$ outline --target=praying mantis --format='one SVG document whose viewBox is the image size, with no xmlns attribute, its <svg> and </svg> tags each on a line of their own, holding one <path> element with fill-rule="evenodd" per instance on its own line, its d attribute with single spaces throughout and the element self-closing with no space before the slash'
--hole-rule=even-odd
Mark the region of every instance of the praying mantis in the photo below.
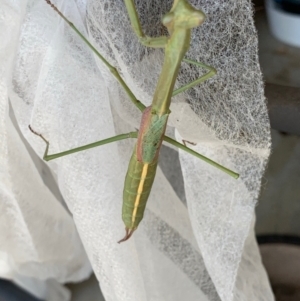
<svg viewBox="0 0 300 301">
<path fill-rule="evenodd" d="M 185 145 L 178 142 L 169 137 L 165 136 L 165 132 L 170 111 L 171 98 L 176 95 L 207 80 L 216 74 L 216 70 L 211 66 L 188 59 L 184 57 L 190 46 L 191 30 L 205 22 L 205 13 L 191 6 L 187 0 L 174 0 L 171 10 L 162 18 L 162 22 L 169 32 L 169 36 L 151 37 L 146 36 L 143 32 L 135 6 L 134 0 L 124 0 L 132 27 L 141 44 L 148 47 L 165 49 L 165 58 L 154 94 L 151 106 L 147 107 L 138 100 L 121 77 L 119 73 L 97 50 L 61 12 L 50 0 L 45 0 L 66 22 L 79 36 L 111 72 L 125 91 L 132 102 L 142 113 L 142 117 L 139 131 L 119 135 L 59 153 L 49 155 L 49 142 L 29 125 L 29 129 L 46 143 L 46 147 L 43 159 L 47 161 L 95 147 L 130 138 L 137 138 L 126 176 L 123 193 L 123 199 L 122 218 L 125 225 L 126 234 L 118 243 L 124 242 L 129 239 L 137 228 L 143 217 L 147 202 L 155 176 L 161 146 L 164 141 L 189 153 L 237 179 L 240 175 L 194 151 Z M 175 83 L 182 61 L 207 69 L 208 73 L 174 91 Z"/>
</svg>

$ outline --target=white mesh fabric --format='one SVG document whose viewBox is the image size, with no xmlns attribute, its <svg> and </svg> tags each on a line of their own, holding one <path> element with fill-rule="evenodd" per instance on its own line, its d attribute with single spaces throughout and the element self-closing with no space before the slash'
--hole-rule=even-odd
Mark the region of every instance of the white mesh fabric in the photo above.
<svg viewBox="0 0 300 301">
<path fill-rule="evenodd" d="M 203 0 L 190 2 L 205 12 L 207 19 L 203 25 L 193 31 L 192 46 L 186 57 L 214 66 L 219 74 L 205 83 L 175 97 L 171 110 L 170 125 L 177 128 L 176 136 L 197 143 L 196 150 L 241 174 L 237 181 L 187 154 L 180 152 L 180 159 L 188 208 L 180 201 L 162 172 L 158 171 L 143 222 L 130 241 L 119 245 L 115 242 L 124 235 L 121 211 L 123 182 L 134 141 L 122 141 L 48 162 L 57 179 L 59 186 L 71 212 L 80 236 L 107 301 L 175 300 L 272 300 L 272 294 L 258 252 L 254 237 L 252 221 L 262 175 L 269 152 L 270 143 L 269 124 L 263 93 L 263 86 L 257 58 L 257 40 L 252 18 L 252 9 L 249 1 L 215 1 Z M 140 114 L 104 65 L 93 57 L 89 50 L 76 35 L 44 1 L 31 0 L 24 11 L 19 10 L 15 17 L 23 20 L 20 36 L 17 25 L 13 32 L 19 40 L 10 51 L 16 53 L 15 64 L 10 64 L 5 77 L 9 97 L 21 131 L 41 157 L 45 147 L 43 141 L 28 131 L 28 123 L 51 142 L 50 152 L 54 153 L 130 131 L 139 126 Z M 131 28 L 123 1 L 69 1 L 55 3 L 83 33 L 87 27 L 90 38 L 104 56 L 116 67 L 138 98 L 149 106 L 163 59 L 163 50 L 145 48 L 140 45 Z M 160 22 L 161 16 L 170 9 L 172 1 L 141 0 L 136 2 L 144 31 L 151 36 L 164 34 L 165 30 Z M 8 97 L 2 100 L 1 154 L 9 167 L 20 162 L 8 162 L 6 148 L 13 132 L 8 116 Z M 206 72 L 200 68 L 183 63 L 177 85 L 180 86 Z M 47 210 L 54 223 L 62 219 L 63 232 L 72 234 L 73 229 L 67 214 Z M 32 185 L 29 201 L 38 205 L 48 192 Z M 55 270 L 60 282 L 68 280 L 65 270 L 72 271 L 71 263 L 64 262 L 64 267 Z M 13 145 L 16 158 L 29 166 L 30 158 L 17 154 L 22 146 Z M 24 188 L 15 177 L 10 177 L 6 189 L 9 193 L 11 185 Z M 41 279 L 47 278 L 42 265 L 35 272 L 35 277 Z M 35 171 L 23 168 L 18 171 L 22 177 L 28 177 Z M 51 231 L 46 235 L 64 242 L 64 237 L 57 237 L 57 233 Z M 41 217 L 38 212 L 31 212 L 32 223 Z M 45 240 L 40 237 L 35 243 L 45 248 Z M 55 262 L 50 248 L 48 262 Z M 6 247 L 5 252 L 10 252 L 13 245 Z M 30 241 L 17 241 L 28 246 Z M 53 277 L 50 269 L 48 277 Z M 16 220 L 23 218 L 21 213 Z"/>
<path fill-rule="evenodd" d="M 12 280 L 25 288 L 40 298 L 53 301 L 70 299 L 70 293 L 57 282 L 79 281 L 89 276 L 91 268 L 71 216 L 44 183 L 39 172 L 41 168 L 36 165 L 12 121 L 14 119 L 9 107 L 9 97 L 17 103 L 15 112 L 18 116 L 20 126 L 29 117 L 32 106 L 26 100 L 34 98 L 34 80 L 39 78 L 39 66 L 34 64 L 34 57 L 39 64 L 38 57 L 31 56 L 26 45 L 21 43 L 38 33 L 27 33 L 25 28 L 20 32 L 21 25 L 26 11 L 26 1 L 1 1 L 0 6 L 0 32 L 1 36 L 0 65 L 0 167 L 0 242 L 0 277 Z M 30 49 L 36 51 L 40 46 L 31 39 Z M 19 70 L 13 71 L 17 61 Z M 18 52 L 19 60 L 15 57 Z M 30 12 L 26 16 L 30 19 Z"/>
</svg>

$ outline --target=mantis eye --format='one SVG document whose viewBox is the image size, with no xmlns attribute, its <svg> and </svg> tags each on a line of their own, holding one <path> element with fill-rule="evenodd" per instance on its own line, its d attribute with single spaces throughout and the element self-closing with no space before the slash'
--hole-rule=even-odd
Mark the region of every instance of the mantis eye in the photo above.
<svg viewBox="0 0 300 301">
<path fill-rule="evenodd" d="M 167 14 L 163 16 L 162 21 L 163 25 L 167 27 L 169 27 L 170 23 L 172 22 L 174 18 L 174 14 L 172 13 L 167 13 Z"/>
<path fill-rule="evenodd" d="M 196 11 L 192 13 L 188 19 L 188 21 L 187 23 L 189 28 L 193 28 L 198 26 L 202 24 L 204 22 L 205 18 L 205 14 L 201 11 Z"/>
</svg>

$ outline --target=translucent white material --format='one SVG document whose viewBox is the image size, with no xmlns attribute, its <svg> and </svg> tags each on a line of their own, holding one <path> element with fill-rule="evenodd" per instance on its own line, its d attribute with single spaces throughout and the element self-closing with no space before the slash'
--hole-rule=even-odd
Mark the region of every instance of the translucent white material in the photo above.
<svg viewBox="0 0 300 301">
<path fill-rule="evenodd" d="M 107 301 L 243 300 L 274 300 L 261 262 L 253 232 L 254 207 L 258 196 L 261 177 L 269 154 L 270 142 L 269 124 L 263 91 L 263 85 L 257 57 L 257 38 L 253 23 L 251 4 L 247 1 L 196 0 L 190 2 L 208 15 L 205 23 L 193 31 L 192 46 L 186 57 L 214 66 L 218 71 L 218 75 L 201 85 L 175 97 L 171 110 L 169 134 L 176 129 L 176 137 L 198 143 L 195 149 L 241 174 L 240 180 L 236 180 L 187 154 L 180 152 L 181 169 L 183 173 L 188 209 L 175 193 L 159 168 L 142 224 L 129 241 L 120 245 L 115 242 L 124 236 L 124 226 L 121 219 L 122 193 L 124 178 L 134 141 L 122 141 L 48 162 L 55 176 Z M 94 57 L 86 46 L 55 12 L 42 0 L 27 1 L 3 0 L 1 6 L 1 102 L 0 106 L 1 188 L 1 229 L 1 254 L 8 257 L 7 271 L 42 280 L 55 277 L 59 282 L 82 280 L 90 270 L 70 216 L 43 183 L 19 136 L 10 121 L 8 99 L 10 99 L 17 122 L 23 135 L 42 158 L 45 146 L 43 141 L 28 131 L 28 123 L 50 141 L 50 153 L 54 153 L 134 130 L 139 126 L 140 114 L 105 66 Z M 133 32 L 122 0 L 68 1 L 55 3 L 81 31 L 87 34 L 100 51 L 120 72 L 126 82 L 140 100 L 149 106 L 163 59 L 163 50 L 143 48 Z M 161 16 L 171 8 L 171 1 L 136 1 L 144 30 L 150 36 L 166 34 L 160 22 Z M 200 68 L 182 63 L 178 87 L 206 72 Z"/>
</svg>

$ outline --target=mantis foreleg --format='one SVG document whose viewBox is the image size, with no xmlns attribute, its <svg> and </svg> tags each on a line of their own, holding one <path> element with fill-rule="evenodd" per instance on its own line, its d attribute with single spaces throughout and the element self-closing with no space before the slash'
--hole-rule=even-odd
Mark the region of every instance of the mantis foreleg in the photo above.
<svg viewBox="0 0 300 301">
<path fill-rule="evenodd" d="M 168 39 L 167 36 L 155 37 L 154 38 L 146 36 L 143 32 L 142 29 L 137 13 L 135 3 L 134 5 L 134 0 L 124 0 L 125 3 L 132 27 L 139 40 L 141 44 L 148 47 L 159 48 L 163 48 L 166 44 Z"/>
</svg>

